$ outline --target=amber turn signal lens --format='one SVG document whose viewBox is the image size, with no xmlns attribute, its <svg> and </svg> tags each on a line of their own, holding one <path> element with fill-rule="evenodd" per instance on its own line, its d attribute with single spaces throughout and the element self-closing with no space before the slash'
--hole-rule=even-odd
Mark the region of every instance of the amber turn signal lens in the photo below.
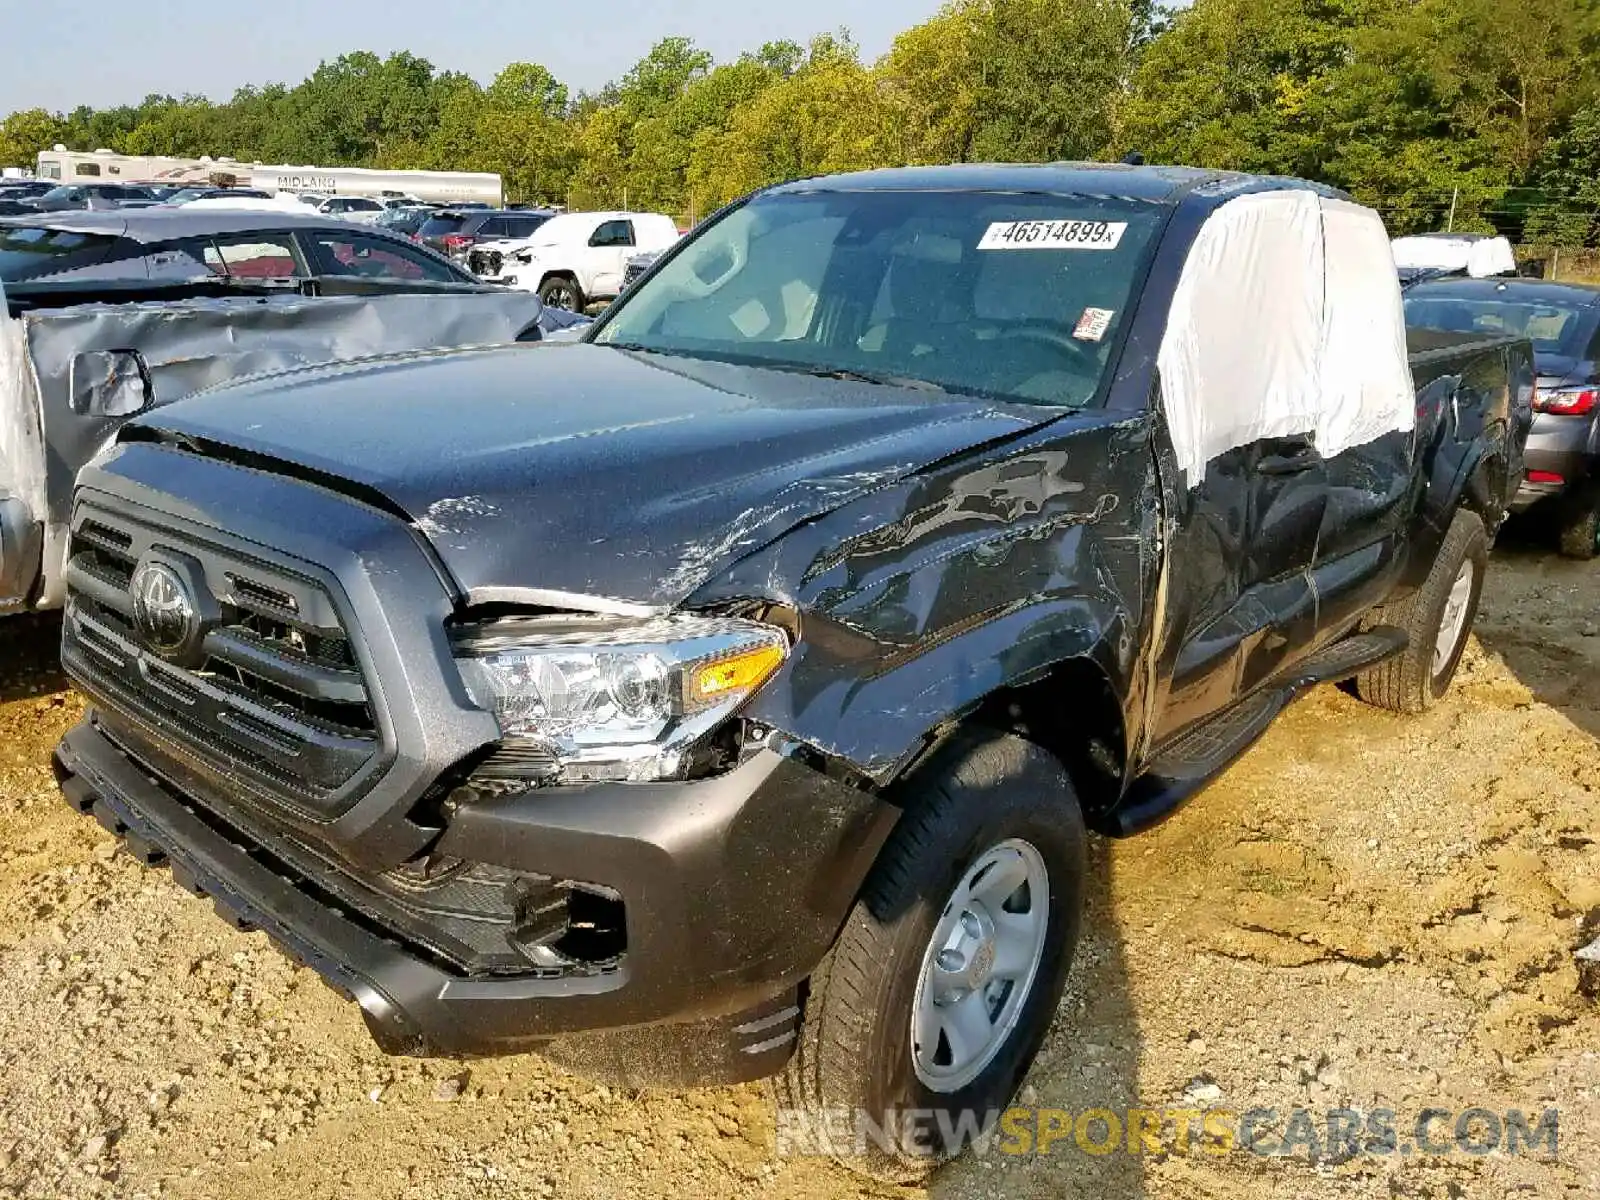
<svg viewBox="0 0 1600 1200">
<path fill-rule="evenodd" d="M 692 667 L 687 681 L 686 696 L 689 707 L 696 708 L 725 699 L 732 694 L 754 690 L 784 662 L 785 652 L 780 646 L 768 645 L 754 648 L 730 657 Z"/>
</svg>

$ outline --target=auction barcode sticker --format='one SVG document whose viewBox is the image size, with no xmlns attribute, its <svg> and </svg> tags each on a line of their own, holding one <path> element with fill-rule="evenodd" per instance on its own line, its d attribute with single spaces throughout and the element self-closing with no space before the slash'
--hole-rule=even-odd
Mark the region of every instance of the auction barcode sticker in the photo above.
<svg viewBox="0 0 1600 1200">
<path fill-rule="evenodd" d="M 981 250 L 1063 249 L 1084 250 L 1115 250 L 1127 228 L 1127 222 L 1067 220 L 1023 220 L 991 224 L 977 246 Z"/>
</svg>

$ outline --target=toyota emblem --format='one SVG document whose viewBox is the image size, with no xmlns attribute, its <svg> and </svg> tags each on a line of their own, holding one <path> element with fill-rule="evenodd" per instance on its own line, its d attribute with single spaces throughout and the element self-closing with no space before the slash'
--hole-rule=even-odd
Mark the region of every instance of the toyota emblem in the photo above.
<svg viewBox="0 0 1600 1200">
<path fill-rule="evenodd" d="M 131 580 L 135 624 L 144 643 L 152 650 L 164 656 L 176 655 L 190 645 L 199 632 L 201 619 L 196 600 L 183 576 L 172 567 L 159 561 L 147 561 L 139 565 Z"/>
</svg>

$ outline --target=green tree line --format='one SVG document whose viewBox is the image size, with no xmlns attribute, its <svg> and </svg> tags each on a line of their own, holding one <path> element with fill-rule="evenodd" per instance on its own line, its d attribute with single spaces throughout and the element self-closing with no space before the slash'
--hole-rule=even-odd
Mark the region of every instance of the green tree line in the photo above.
<svg viewBox="0 0 1600 1200">
<path fill-rule="evenodd" d="M 227 102 L 155 94 L 130 107 L 16 112 L 0 123 L 0 163 L 26 163 L 50 146 L 303 164 L 486 170 L 501 173 L 514 199 L 700 214 L 763 184 L 811 174 L 895 164 L 1116 158 L 1137 150 L 1149 160 L 1305 176 L 1341 186 L 1382 211 L 1394 230 L 1493 228 L 1529 239 L 1594 244 L 1600 227 L 1600 0 L 1199 0 L 1178 11 L 1148 0 L 953 0 L 928 21 L 902 33 L 880 61 L 866 62 L 846 33 L 820 35 L 807 46 L 778 41 L 720 64 L 686 37 L 664 39 L 619 80 L 594 93 L 574 93 L 538 63 L 513 62 L 487 85 L 408 53 L 353 52 L 323 64 L 299 85 L 244 86 Z"/>
</svg>

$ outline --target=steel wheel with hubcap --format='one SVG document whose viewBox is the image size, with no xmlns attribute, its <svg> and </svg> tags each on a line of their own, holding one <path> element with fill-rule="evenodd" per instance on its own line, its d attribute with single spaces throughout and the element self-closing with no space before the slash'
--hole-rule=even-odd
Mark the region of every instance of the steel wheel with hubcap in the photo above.
<svg viewBox="0 0 1600 1200">
<path fill-rule="evenodd" d="M 1482 519 L 1474 513 L 1463 509 L 1455 513 L 1426 578 L 1402 600 L 1370 613 L 1368 626 L 1393 626 L 1404 630 L 1409 641 L 1405 651 L 1360 673 L 1355 680 L 1356 694 L 1369 703 L 1398 712 L 1421 713 L 1447 693 L 1463 655 L 1476 613 L 1487 566 L 1489 541 Z"/>
<path fill-rule="evenodd" d="M 917 1076 L 931 1091 L 948 1094 L 967 1086 L 989 1065 L 1011 1034 L 1039 969 L 1048 930 L 1049 875 L 1039 851 L 1026 841 L 1011 838 L 981 854 L 949 898 L 923 959 L 912 1018 L 913 1057 Z"/>
<path fill-rule="evenodd" d="M 1014 1097 L 1053 1019 L 1075 948 L 1084 899 L 1088 839 L 1076 794 L 1064 766 L 1043 748 L 1012 734 L 974 727 L 957 733 L 895 791 L 894 801 L 905 810 L 881 853 L 835 946 L 810 979 L 799 1045 L 778 1086 L 780 1106 L 806 1111 L 823 1120 L 841 1111 L 868 1118 L 895 1140 L 891 1149 L 870 1138 L 822 1148 L 856 1171 L 895 1181 L 918 1180 L 980 1135 Z"/>
<path fill-rule="evenodd" d="M 1462 563 L 1461 568 L 1447 596 L 1438 636 L 1435 643 L 1432 667 L 1433 678 L 1436 679 L 1455 663 L 1467 626 L 1467 619 L 1474 595 L 1477 572 L 1477 563 L 1469 558 Z"/>
</svg>

